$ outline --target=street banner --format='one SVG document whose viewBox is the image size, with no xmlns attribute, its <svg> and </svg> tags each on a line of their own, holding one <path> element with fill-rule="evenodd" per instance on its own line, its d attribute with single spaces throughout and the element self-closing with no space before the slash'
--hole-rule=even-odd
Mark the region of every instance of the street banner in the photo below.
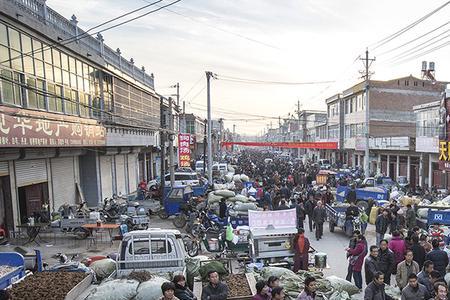
<svg viewBox="0 0 450 300">
<path fill-rule="evenodd" d="M 249 227 L 252 229 L 259 228 L 265 228 L 268 226 L 272 226 L 275 228 L 280 228 L 285 227 L 292 228 L 297 226 L 297 222 L 296 209 L 292 209 L 281 210 L 271 211 L 264 211 L 248 210 L 249 223 Z"/>
<path fill-rule="evenodd" d="M 254 147 L 270 147 L 291 148 L 314 149 L 338 149 L 338 142 L 227 142 L 221 142 L 222 147 L 227 147 L 232 145 L 236 145 Z"/>
<path fill-rule="evenodd" d="M 187 134 L 183 133 L 178 135 L 178 149 L 179 167 L 190 167 L 191 153 L 190 145 L 191 139 L 190 134 Z"/>
</svg>

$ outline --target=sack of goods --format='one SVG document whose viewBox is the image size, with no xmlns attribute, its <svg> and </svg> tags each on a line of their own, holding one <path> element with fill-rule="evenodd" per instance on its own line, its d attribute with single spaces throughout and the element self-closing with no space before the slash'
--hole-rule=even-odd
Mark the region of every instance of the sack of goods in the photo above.
<svg viewBox="0 0 450 300">
<path fill-rule="evenodd" d="M 101 280 L 106 278 L 112 274 L 116 269 L 116 262 L 110 258 L 106 258 L 106 259 L 99 260 L 92 263 L 89 267 L 92 271 L 93 270 L 96 276 L 97 280 Z"/>
<path fill-rule="evenodd" d="M 102 300 L 106 299 L 111 300 L 128 300 L 133 299 L 137 294 L 137 289 L 139 285 L 139 282 L 135 280 L 121 279 L 116 279 L 102 282 L 99 286 L 92 290 L 86 300 Z"/>
<path fill-rule="evenodd" d="M 216 190 L 218 191 L 214 191 L 214 195 L 226 198 L 234 197 L 235 195 L 236 194 L 232 191 L 228 190 Z"/>
<path fill-rule="evenodd" d="M 225 179 L 227 183 L 228 183 L 232 182 L 233 178 L 233 175 L 228 174 L 224 176 Z"/>
<path fill-rule="evenodd" d="M 232 202 L 242 202 L 244 203 L 249 202 L 250 199 L 243 195 L 239 194 L 235 196 L 230 198 L 227 198 L 227 201 Z"/>
<path fill-rule="evenodd" d="M 233 176 L 233 181 L 236 182 L 243 182 L 241 180 L 241 176 L 238 174 L 237 174 Z"/>
<path fill-rule="evenodd" d="M 139 286 L 137 290 L 137 294 L 135 298 L 132 299 L 134 300 L 139 300 L 158 299 L 161 295 L 161 286 L 164 282 L 168 282 L 168 280 L 164 278 L 156 276 L 152 277 L 149 281 L 142 282 Z"/>
<path fill-rule="evenodd" d="M 240 180 L 243 182 L 249 182 L 250 180 L 248 176 L 244 174 L 241 174 L 240 176 Z"/>
<path fill-rule="evenodd" d="M 238 202 L 240 203 L 236 203 L 233 208 L 236 211 L 244 211 L 253 210 L 257 210 L 257 205 L 254 203 L 242 203 Z"/>
</svg>

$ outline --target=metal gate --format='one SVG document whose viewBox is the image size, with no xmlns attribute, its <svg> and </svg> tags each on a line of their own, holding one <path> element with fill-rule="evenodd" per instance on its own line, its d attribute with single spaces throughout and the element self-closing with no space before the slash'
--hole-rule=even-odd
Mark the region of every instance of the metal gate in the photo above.
<svg viewBox="0 0 450 300">
<path fill-rule="evenodd" d="M 116 178 L 117 194 L 120 195 L 126 195 L 127 193 L 126 184 L 126 180 L 125 175 L 126 177 L 125 168 L 125 155 L 121 154 L 123 155 L 115 155 L 115 162 Z"/>
<path fill-rule="evenodd" d="M 30 185 L 44 182 L 48 181 L 47 174 L 46 161 L 43 159 L 39 159 L 37 160 L 23 160 L 15 161 L 16 185 L 18 187 Z"/>
<path fill-rule="evenodd" d="M 50 160 L 51 168 L 52 181 L 53 193 L 53 209 L 58 210 L 61 205 L 66 204 L 72 205 L 76 204 L 76 187 L 75 183 L 76 179 L 75 176 L 74 163 L 74 159 L 78 159 L 77 155 L 76 157 L 72 157 L 54 158 Z"/>
<path fill-rule="evenodd" d="M 8 162 L 7 161 L 3 161 L 1 162 L 0 163 L 0 176 L 8 176 L 9 174 Z"/>
<path fill-rule="evenodd" d="M 128 158 L 128 171 L 129 187 L 129 191 L 130 193 L 136 191 L 137 187 L 137 167 L 136 169 L 137 161 L 137 155 L 135 154 L 129 154 L 127 158 Z"/>
<path fill-rule="evenodd" d="M 101 182 L 102 200 L 102 202 L 104 198 L 110 198 L 113 194 L 113 187 L 112 183 L 113 179 L 112 174 L 112 156 L 106 156 L 108 155 L 104 156 L 100 156 L 100 166 Z"/>
</svg>

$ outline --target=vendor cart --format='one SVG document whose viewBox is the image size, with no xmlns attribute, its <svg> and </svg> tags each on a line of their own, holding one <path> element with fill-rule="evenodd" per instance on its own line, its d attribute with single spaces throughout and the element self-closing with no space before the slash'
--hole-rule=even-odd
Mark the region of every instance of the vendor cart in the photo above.
<svg viewBox="0 0 450 300">
<path fill-rule="evenodd" d="M 316 184 L 318 184 L 320 186 L 329 185 L 334 186 L 336 181 L 335 174 L 336 176 L 336 172 L 329 170 L 320 170 L 316 176 Z"/>
<path fill-rule="evenodd" d="M 17 281 L 25 276 L 25 264 L 24 257 L 18 253 L 12 252 L 4 252 L 0 254 L 0 267 L 2 271 L 2 275 L 0 275 L 0 289 L 4 289 L 11 285 Z"/>
<path fill-rule="evenodd" d="M 193 191 L 191 186 L 185 185 L 186 186 L 165 187 L 164 191 L 163 204 L 163 208 L 158 213 L 161 219 L 165 219 L 173 215 L 177 215 L 181 213 L 181 208 L 185 205 L 190 202 L 190 201 L 193 196 Z"/>
</svg>

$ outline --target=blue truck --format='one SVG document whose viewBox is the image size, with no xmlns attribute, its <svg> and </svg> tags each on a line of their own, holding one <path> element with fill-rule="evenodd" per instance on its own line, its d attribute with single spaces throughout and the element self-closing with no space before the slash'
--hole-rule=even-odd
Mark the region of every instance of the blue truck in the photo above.
<svg viewBox="0 0 450 300">
<path fill-rule="evenodd" d="M 368 208 L 368 200 L 371 199 L 375 200 L 379 204 L 389 200 L 389 191 L 382 187 L 366 187 L 362 188 L 355 188 L 357 201 L 357 206 L 364 209 Z M 336 193 L 336 200 L 339 202 L 345 202 L 348 194 L 351 188 L 348 186 L 338 186 Z"/>
</svg>

